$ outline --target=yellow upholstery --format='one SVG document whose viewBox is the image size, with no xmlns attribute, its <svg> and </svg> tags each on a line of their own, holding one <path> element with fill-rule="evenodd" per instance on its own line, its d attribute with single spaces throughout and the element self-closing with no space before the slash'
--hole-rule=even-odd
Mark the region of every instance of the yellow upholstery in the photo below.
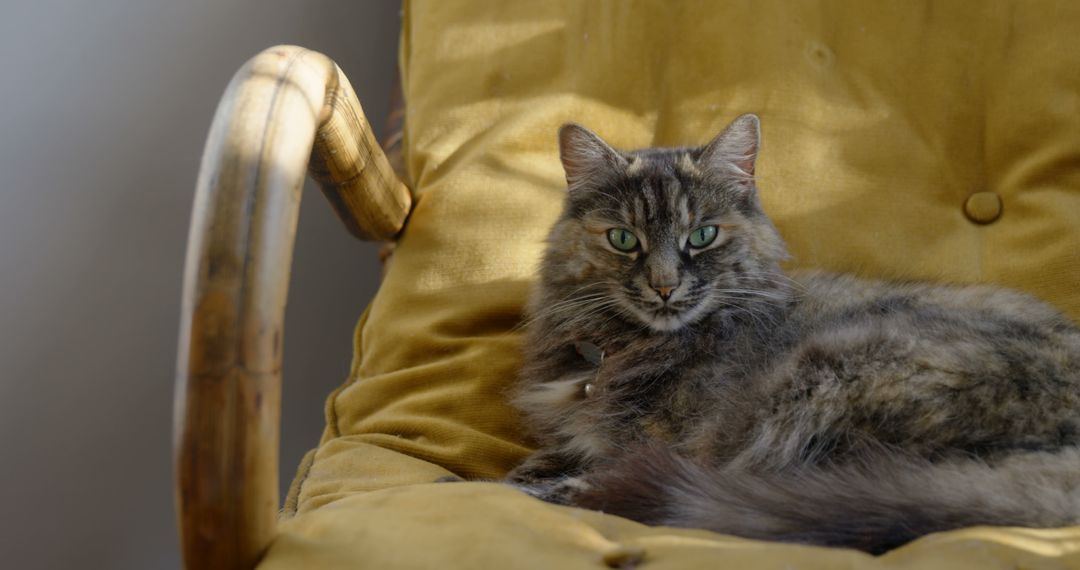
<svg viewBox="0 0 1080 570">
<path fill-rule="evenodd" d="M 969 529 L 928 536 L 880 557 L 849 550 L 789 545 L 747 540 L 700 531 L 647 527 L 627 520 L 594 512 L 548 506 L 508 488 L 488 483 L 444 483 L 393 488 L 349 497 L 281 523 L 281 532 L 259 570 L 326 569 L 480 569 L 595 570 L 604 568 L 604 558 L 616 563 L 620 553 L 625 557 L 644 556 L 643 569 L 768 569 L 831 570 L 836 569 L 991 570 L 1080 568 L 1078 534 L 1075 530 Z"/>
<path fill-rule="evenodd" d="M 650 529 L 614 517 L 546 505 L 502 486 L 477 483 L 421 485 L 451 473 L 470 478 L 498 478 L 530 452 L 518 419 L 505 401 L 518 361 L 520 311 L 564 188 L 554 131 L 564 121 L 582 122 L 619 147 L 703 144 L 739 112 L 760 113 L 764 142 L 758 170 L 763 202 L 795 255 L 792 264 L 882 276 L 997 283 L 1029 291 L 1080 317 L 1080 2 L 1039 3 L 929 0 L 802 2 L 586 1 L 416 0 L 406 3 L 401 56 L 406 99 L 408 169 L 418 200 L 380 291 L 358 326 L 351 379 L 328 400 L 326 435 L 299 474 L 265 567 L 352 566 L 359 560 L 377 568 L 428 566 L 475 568 L 527 565 L 542 568 L 594 567 L 606 551 L 644 547 L 651 568 L 690 564 L 772 568 L 797 559 L 800 567 L 990 568 L 1080 563 L 1080 530 L 974 529 L 925 538 L 876 560 L 853 552 L 756 543 L 692 530 Z"/>
</svg>

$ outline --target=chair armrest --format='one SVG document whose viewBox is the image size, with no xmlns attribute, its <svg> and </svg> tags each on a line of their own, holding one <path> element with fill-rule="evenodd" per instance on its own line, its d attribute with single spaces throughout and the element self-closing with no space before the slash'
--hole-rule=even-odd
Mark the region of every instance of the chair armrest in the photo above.
<svg viewBox="0 0 1080 570">
<path fill-rule="evenodd" d="M 306 171 L 316 179 L 350 232 L 363 239 L 391 239 L 400 231 L 411 206 L 410 192 L 393 172 L 373 134 L 355 94 L 341 70 L 327 56 L 295 46 L 278 46 L 259 53 L 234 75 L 217 108 L 204 151 L 197 184 L 186 258 L 174 413 L 174 452 L 178 522 L 183 557 L 187 568 L 253 568 L 274 535 L 278 505 L 278 458 L 283 320 L 301 190 Z"/>
</svg>

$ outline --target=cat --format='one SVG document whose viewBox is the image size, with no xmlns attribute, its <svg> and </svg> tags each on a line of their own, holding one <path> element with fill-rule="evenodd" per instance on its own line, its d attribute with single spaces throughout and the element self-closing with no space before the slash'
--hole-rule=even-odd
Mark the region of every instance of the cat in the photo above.
<svg viewBox="0 0 1080 570">
<path fill-rule="evenodd" d="M 564 209 L 550 233 L 537 284 L 528 303 L 524 360 L 515 399 L 539 448 L 507 476 L 508 483 L 547 501 L 602 510 L 651 524 L 708 529 L 744 537 L 853 548 L 879 554 L 928 533 L 971 525 L 1062 526 L 1080 522 L 1080 330 L 1065 315 L 1026 294 L 994 287 L 877 281 L 821 272 L 785 272 L 786 246 L 760 204 L 753 174 L 761 133 L 756 115 L 741 115 L 705 147 L 618 151 L 583 126 L 567 124 L 559 132 L 560 155 L 568 186 Z"/>
</svg>

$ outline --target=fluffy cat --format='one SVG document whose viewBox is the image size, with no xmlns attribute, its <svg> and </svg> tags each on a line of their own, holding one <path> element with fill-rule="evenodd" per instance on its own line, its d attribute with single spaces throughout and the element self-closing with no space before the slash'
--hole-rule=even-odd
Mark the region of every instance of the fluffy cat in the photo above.
<svg viewBox="0 0 1080 570">
<path fill-rule="evenodd" d="M 745 537 L 857 548 L 877 554 L 931 532 L 972 525 L 1063 526 L 1080 521 L 1080 330 L 1060 312 L 1022 293 L 993 287 L 874 281 L 817 272 L 785 274 L 778 264 L 787 256 L 784 243 L 759 204 L 753 173 L 760 132 L 756 115 L 742 115 L 705 147 L 618 151 L 581 126 L 565 125 L 558 136 L 568 187 L 564 210 L 551 232 L 538 283 L 529 305 L 525 359 L 516 400 L 541 447 L 507 477 L 514 485 L 548 501 L 600 509 L 651 524 L 704 528 Z"/>
</svg>

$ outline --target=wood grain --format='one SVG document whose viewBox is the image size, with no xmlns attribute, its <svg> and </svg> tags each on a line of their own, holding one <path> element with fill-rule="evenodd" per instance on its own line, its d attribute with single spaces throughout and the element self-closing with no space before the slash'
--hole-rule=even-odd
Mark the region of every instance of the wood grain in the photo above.
<svg viewBox="0 0 1080 570">
<path fill-rule="evenodd" d="M 411 205 L 409 190 L 397 179 L 374 137 L 353 90 L 341 70 L 326 56 L 291 45 L 266 49 L 243 66 L 229 84 L 215 114 L 199 172 L 187 252 L 176 385 L 174 443 L 178 523 L 183 558 L 187 569 L 253 569 L 274 535 L 278 505 L 278 454 L 283 320 L 301 190 L 308 168 L 351 233 L 366 239 L 390 240 L 401 230 Z"/>
</svg>

